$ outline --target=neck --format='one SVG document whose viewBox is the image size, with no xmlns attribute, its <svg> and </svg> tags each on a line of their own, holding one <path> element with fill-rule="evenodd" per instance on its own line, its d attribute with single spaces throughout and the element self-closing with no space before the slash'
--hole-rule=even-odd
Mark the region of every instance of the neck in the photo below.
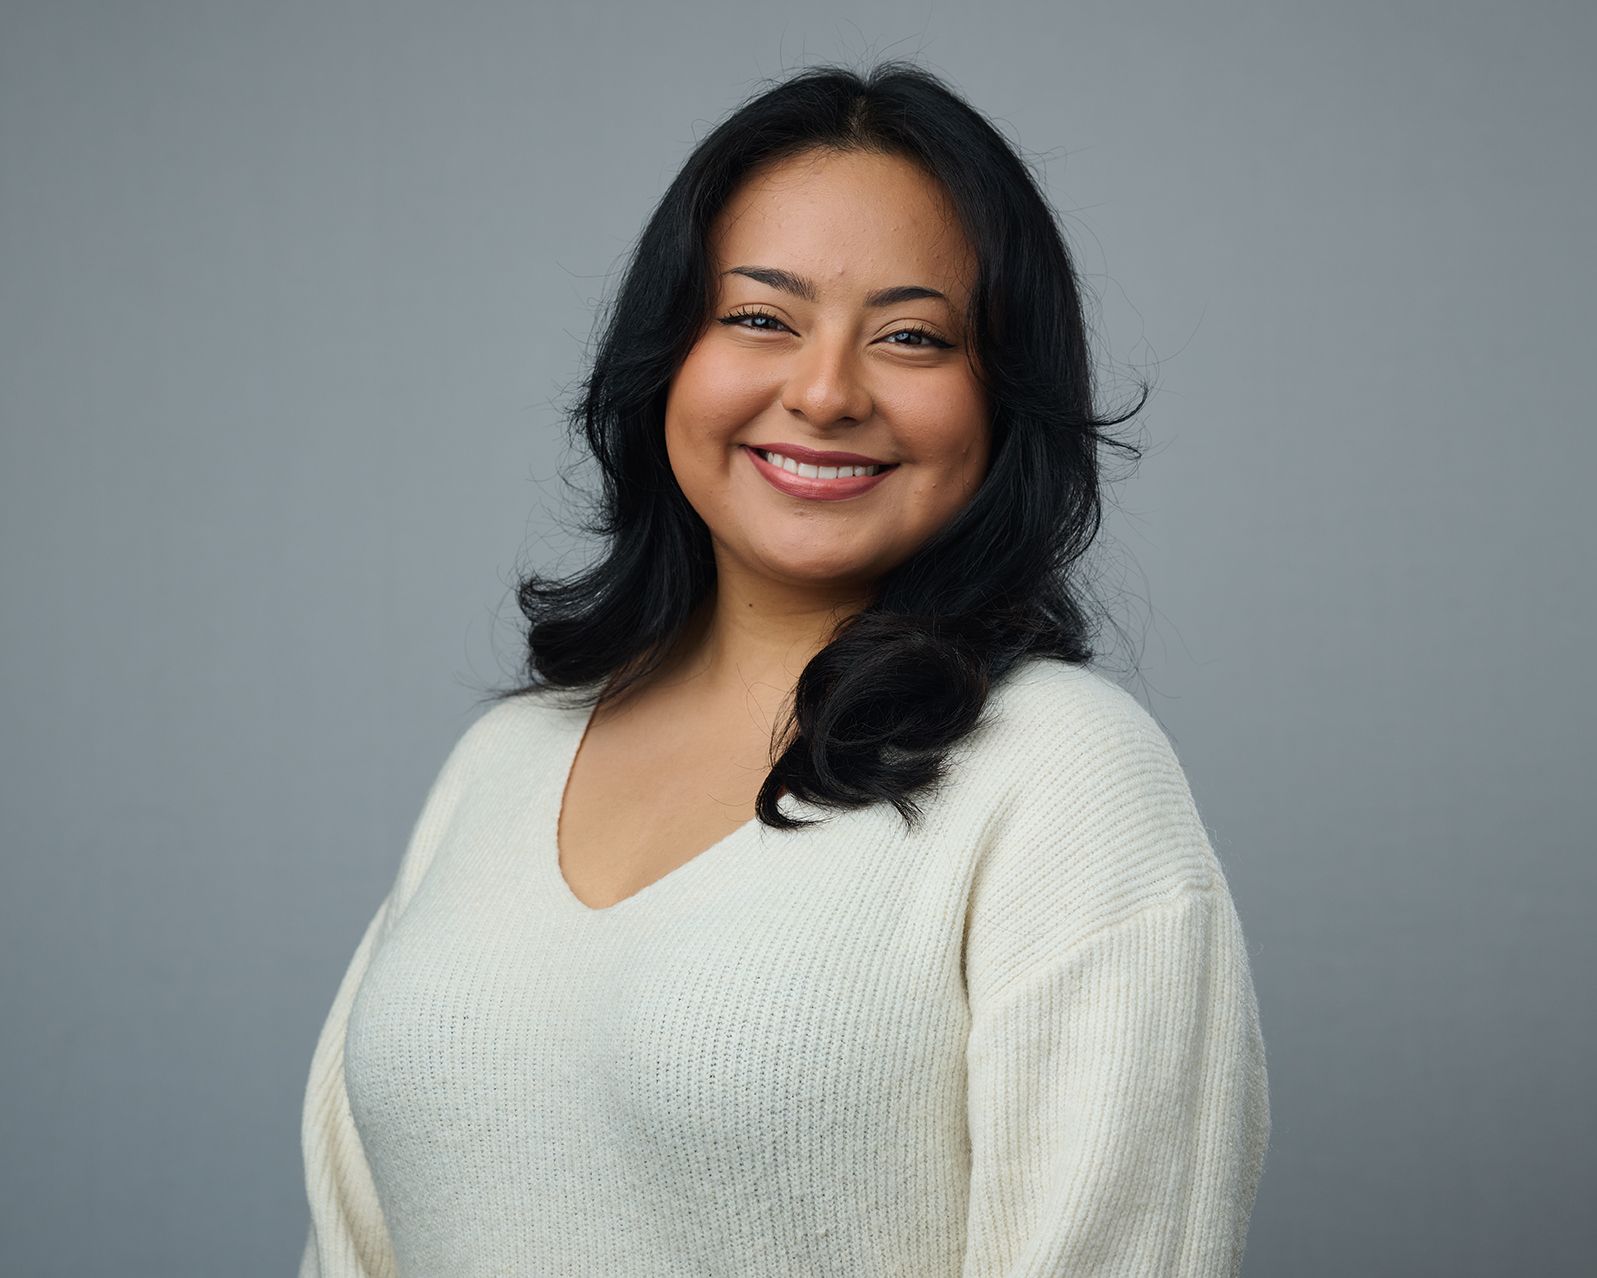
<svg viewBox="0 0 1597 1278">
<path fill-rule="evenodd" d="M 669 681 L 692 685 L 697 695 L 746 697 L 752 694 L 772 708 L 786 701 L 806 663 L 828 643 L 837 625 L 867 604 L 869 590 L 829 583 L 812 587 L 775 582 L 722 568 L 715 587 L 701 605 L 664 674 Z"/>
</svg>

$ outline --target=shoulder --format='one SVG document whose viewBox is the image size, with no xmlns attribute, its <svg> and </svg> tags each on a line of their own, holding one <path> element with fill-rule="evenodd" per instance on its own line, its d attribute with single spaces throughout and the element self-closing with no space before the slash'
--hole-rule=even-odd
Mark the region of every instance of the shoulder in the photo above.
<svg viewBox="0 0 1597 1278">
<path fill-rule="evenodd" d="M 473 747 L 484 741 L 506 736 L 545 733 L 556 730 L 564 718 L 576 712 L 567 699 L 577 695 L 548 687 L 532 687 L 495 699 L 462 734 L 461 743 L 470 742 Z"/>
<path fill-rule="evenodd" d="M 1170 741 L 1149 712 L 1128 691 L 1092 667 L 1043 656 L 1024 660 L 996 687 L 990 698 L 991 719 L 1003 729 L 999 736 L 1012 754 L 1021 758 L 1065 755 L 1071 758 L 1090 757 L 1141 746 L 1162 753 L 1170 749 Z"/>
<path fill-rule="evenodd" d="M 501 771 L 524 775 L 527 757 L 537 757 L 549 748 L 582 711 L 572 707 L 567 695 L 548 688 L 533 688 L 491 702 L 472 722 L 458 732 L 445 756 L 433 788 L 443 794 L 454 795 Z"/>
<path fill-rule="evenodd" d="M 1186 778 L 1170 739 L 1149 711 L 1129 692 L 1094 668 L 1036 656 L 1020 663 L 992 691 L 980 725 L 963 746 L 962 768 L 980 779 L 979 792 L 1005 795 L 1009 802 L 1041 819 L 1065 816 L 1081 805 L 1101 807 L 1140 802 L 1172 789 L 1190 801 Z"/>
<path fill-rule="evenodd" d="M 1013 948 L 1012 960 L 1023 965 L 1030 950 L 1057 954 L 1098 929 L 1152 906 L 1178 901 L 1194 893 L 1226 892 L 1224 875 L 1186 777 L 1167 734 L 1133 695 L 1096 670 L 1051 659 L 1032 659 L 1020 665 L 990 698 L 990 713 L 968 762 L 993 807 L 973 876 L 971 892 L 971 943 Z"/>
</svg>

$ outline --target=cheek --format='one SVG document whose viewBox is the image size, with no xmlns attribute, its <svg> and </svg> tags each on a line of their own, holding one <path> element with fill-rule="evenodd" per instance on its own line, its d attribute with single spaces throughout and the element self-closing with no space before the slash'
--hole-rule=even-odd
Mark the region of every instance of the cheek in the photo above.
<svg viewBox="0 0 1597 1278">
<path fill-rule="evenodd" d="M 962 378 L 933 386 L 904 407 L 904 420 L 917 423 L 908 442 L 911 454 L 938 475 L 938 487 L 951 486 L 972 492 L 986 472 L 989 445 L 986 402 L 979 387 Z"/>
<path fill-rule="evenodd" d="M 772 396 L 769 388 L 748 361 L 733 358 L 711 338 L 703 339 L 691 350 L 672 383 L 667 404 L 667 429 L 682 440 L 705 444 L 738 428 L 759 412 Z"/>
</svg>

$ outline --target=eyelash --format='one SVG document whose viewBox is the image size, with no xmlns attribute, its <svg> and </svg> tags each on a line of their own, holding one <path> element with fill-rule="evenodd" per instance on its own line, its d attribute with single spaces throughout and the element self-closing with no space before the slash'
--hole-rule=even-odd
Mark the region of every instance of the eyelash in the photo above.
<svg viewBox="0 0 1597 1278">
<path fill-rule="evenodd" d="M 912 333 L 927 339 L 930 345 L 925 346 L 911 343 L 891 342 L 887 344 L 903 346 L 908 349 L 951 349 L 953 344 L 943 340 L 932 331 L 922 326 L 913 324 L 887 335 L 894 338 L 901 333 Z M 746 318 L 759 317 L 771 320 L 779 325 L 783 323 L 778 317 L 765 311 L 750 309 L 741 309 L 717 320 L 722 325 L 747 327 L 752 331 L 774 331 L 768 328 L 746 325 L 739 325 L 739 321 Z"/>
</svg>

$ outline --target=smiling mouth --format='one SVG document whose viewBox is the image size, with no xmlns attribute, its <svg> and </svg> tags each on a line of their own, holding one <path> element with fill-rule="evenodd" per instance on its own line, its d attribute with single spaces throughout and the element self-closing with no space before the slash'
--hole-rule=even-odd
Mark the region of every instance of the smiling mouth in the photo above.
<svg viewBox="0 0 1597 1278">
<path fill-rule="evenodd" d="M 824 465 L 817 463 L 803 463 L 773 451 L 742 444 L 754 470 L 771 488 L 791 498 L 802 501 L 828 503 L 849 501 L 861 498 L 887 482 L 900 463 L 850 464 Z"/>
<path fill-rule="evenodd" d="M 750 451 L 768 463 L 789 473 L 804 478 L 824 480 L 874 476 L 895 468 L 896 464 L 856 465 L 819 465 L 801 462 L 776 452 L 751 447 Z"/>
</svg>

